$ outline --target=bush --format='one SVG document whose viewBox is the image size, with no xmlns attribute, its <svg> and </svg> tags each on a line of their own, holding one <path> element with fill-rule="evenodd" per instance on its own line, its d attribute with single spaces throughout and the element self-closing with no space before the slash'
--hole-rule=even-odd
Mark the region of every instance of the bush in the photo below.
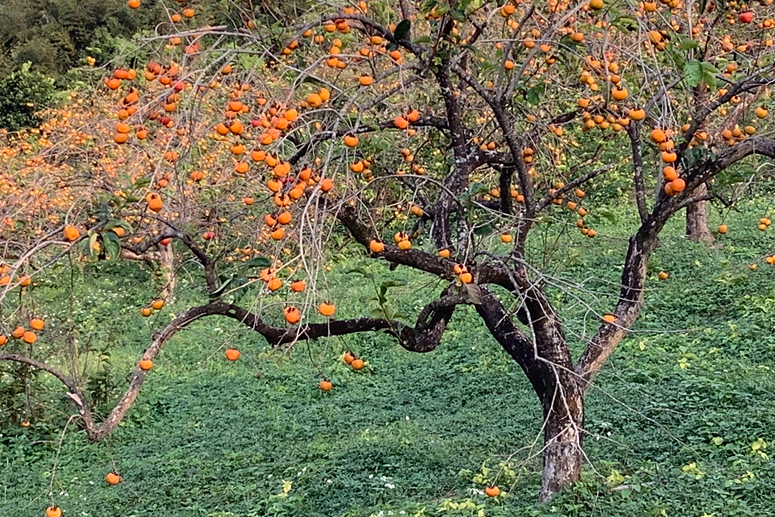
<svg viewBox="0 0 775 517">
<path fill-rule="evenodd" d="M 38 125 L 41 121 L 36 113 L 51 104 L 54 94 L 53 80 L 39 73 L 30 71 L 30 63 L 23 65 L 21 69 L 0 80 L 0 127 L 13 131 L 23 128 Z"/>
</svg>

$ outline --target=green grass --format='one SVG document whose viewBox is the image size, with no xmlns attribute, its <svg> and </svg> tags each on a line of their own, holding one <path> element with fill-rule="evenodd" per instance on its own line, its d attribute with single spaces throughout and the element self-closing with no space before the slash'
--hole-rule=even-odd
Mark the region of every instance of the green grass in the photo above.
<svg viewBox="0 0 775 517">
<path fill-rule="evenodd" d="M 536 505 L 541 459 L 527 457 L 541 425 L 539 406 L 518 366 L 489 337 L 472 308 L 458 310 L 439 349 L 425 356 L 406 352 L 384 335 L 360 335 L 301 344 L 287 354 L 271 353 L 264 342 L 227 320 L 201 320 L 167 344 L 123 425 L 104 444 L 88 445 L 82 432 L 67 432 L 57 459 L 58 440 L 71 407 L 48 376 L 39 376 L 35 384 L 42 389 L 30 429 L 6 424 L 0 437 L 0 516 L 42 516 L 55 460 L 54 495 L 67 516 L 316 516 L 556 515 L 579 516 L 766 516 L 775 502 L 775 464 L 768 456 L 775 448 L 775 377 L 771 369 L 775 353 L 775 270 L 761 259 L 772 247 L 772 231 L 758 232 L 754 223 L 769 207 L 759 200 L 728 216 L 730 234 L 711 247 L 684 242 L 679 218 L 667 229 L 651 266 L 646 307 L 634 331 L 617 350 L 588 398 L 586 452 L 591 460 L 580 483 L 548 505 Z M 149 340 L 148 321 L 139 317 L 139 307 L 149 301 L 147 272 L 116 265 L 89 266 L 77 280 L 72 309 L 60 286 L 42 285 L 37 296 L 55 305 L 46 339 L 55 340 L 70 319 L 77 324 L 80 346 L 108 344 L 110 366 L 104 386 L 125 386 L 124 378 Z M 593 240 L 572 236 L 573 246 L 559 247 L 563 260 L 551 275 L 581 283 L 569 292 L 553 290 L 576 351 L 597 322 L 595 313 L 611 308 L 630 222 L 619 219 L 595 221 L 601 236 Z M 369 288 L 345 271 L 361 262 L 350 256 L 333 265 L 328 284 L 354 286 L 337 293 L 337 314 L 356 315 Z M 389 291 L 402 311 L 412 315 L 437 285 L 422 285 L 406 271 L 371 266 L 380 279 L 407 278 L 416 282 Z M 364 372 L 352 372 L 338 358 L 349 347 L 369 361 Z M 179 302 L 161 312 L 161 321 L 199 297 L 183 285 Z M 509 494 L 498 500 L 486 500 L 480 490 L 494 480 Z M 225 360 L 219 347 L 236 342 L 244 354 L 235 364 Z M 103 476 L 115 467 L 125 479 L 118 487 L 107 487 Z M 329 394 L 318 391 L 321 369 L 336 385 Z M 660 269 L 671 272 L 669 281 L 659 282 L 655 277 Z M 630 489 L 612 491 L 610 487 L 624 484 Z M 0 373 L 0 386 L 11 381 Z M 760 270 L 747 270 L 755 260 Z"/>
</svg>

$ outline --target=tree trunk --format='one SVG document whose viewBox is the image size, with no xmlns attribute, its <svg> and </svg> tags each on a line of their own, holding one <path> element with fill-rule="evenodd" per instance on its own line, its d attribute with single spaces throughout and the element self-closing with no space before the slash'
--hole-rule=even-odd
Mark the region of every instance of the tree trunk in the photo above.
<svg viewBox="0 0 775 517">
<path fill-rule="evenodd" d="M 534 333 L 535 342 L 515 325 L 508 311 L 486 287 L 480 286 L 480 303 L 475 307 L 493 336 L 520 366 L 528 377 L 542 405 L 544 420 L 544 437 L 542 487 L 539 497 L 540 501 L 549 501 L 555 493 L 579 480 L 582 466 L 582 433 L 584 413 L 584 381 L 574 372 L 571 356 L 560 321 L 541 291 L 531 288 L 526 299 L 527 318 Z"/>
<path fill-rule="evenodd" d="M 174 295 L 176 282 L 175 273 L 175 269 L 173 247 L 170 245 L 160 245 L 160 265 L 165 285 L 162 291 L 162 296 L 167 303 L 171 302 Z"/>
<path fill-rule="evenodd" d="M 708 201 L 702 200 L 687 206 L 686 213 L 686 235 L 688 239 L 694 242 L 698 242 L 702 241 L 709 242 L 713 242 L 713 237 L 709 229 L 708 222 L 709 218 Z M 691 197 L 700 197 L 707 195 L 707 188 L 705 184 L 701 184 L 691 195 Z"/>
<path fill-rule="evenodd" d="M 579 480 L 583 461 L 582 446 L 583 438 L 582 433 L 584 413 L 584 400 L 582 390 L 578 382 L 568 372 L 555 371 L 560 384 L 551 392 L 547 392 L 543 401 L 545 426 L 545 442 L 543 456 L 542 486 L 539 499 L 543 502 L 550 500 L 557 492 Z"/>
</svg>

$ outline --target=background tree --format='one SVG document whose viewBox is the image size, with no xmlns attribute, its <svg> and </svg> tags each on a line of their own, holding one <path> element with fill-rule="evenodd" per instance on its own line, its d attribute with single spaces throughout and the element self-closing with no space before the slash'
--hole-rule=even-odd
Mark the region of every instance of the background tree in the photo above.
<svg viewBox="0 0 775 517">
<path fill-rule="evenodd" d="M 34 71 L 56 75 L 64 73 L 85 57 L 94 54 L 99 41 L 118 36 L 128 37 L 142 29 L 152 29 L 161 13 L 161 6 L 146 6 L 143 12 L 134 12 L 121 0 L 96 1 L 92 0 L 77 1 L 73 0 L 33 2 L 10 0 L 0 5 L 0 40 L 2 44 L 3 69 L 10 72 L 27 62 L 31 63 Z M 111 49 L 105 49 L 107 58 Z"/>
<path fill-rule="evenodd" d="M 41 74 L 30 71 L 30 67 L 27 63 L 19 70 L 0 80 L 0 127 L 13 131 L 26 127 L 37 126 L 42 120 L 37 114 L 49 107 L 53 100 L 54 94 L 53 81 Z"/>
</svg>

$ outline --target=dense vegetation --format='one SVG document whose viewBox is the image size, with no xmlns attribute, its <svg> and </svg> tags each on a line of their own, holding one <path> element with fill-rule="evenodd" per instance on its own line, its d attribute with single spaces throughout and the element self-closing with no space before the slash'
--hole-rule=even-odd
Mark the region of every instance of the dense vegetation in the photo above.
<svg viewBox="0 0 775 517">
<path fill-rule="evenodd" d="M 115 47 L 116 38 L 129 38 L 139 31 L 153 29 L 160 17 L 161 4 L 138 13 L 128 8 L 125 0 L 43 0 L 39 1 L 5 0 L 0 6 L 0 68 L 4 75 L 11 73 L 26 63 L 30 63 L 33 71 L 52 76 L 62 75 L 74 67 L 86 65 L 85 57 L 93 57 L 103 63 L 113 58 L 120 49 Z"/>
<path fill-rule="evenodd" d="M 537 410 L 524 377 L 493 340 L 477 329 L 473 310 L 455 316 L 445 342 L 431 355 L 410 354 L 381 336 L 322 341 L 299 347 L 287 356 L 251 338 L 226 319 L 199 324 L 177 337 L 164 352 L 157 375 L 142 393 L 126 424 L 104 444 L 88 446 L 82 434 L 67 434 L 57 457 L 57 449 L 70 402 L 60 399 L 58 385 L 40 377 L 48 393 L 32 409 L 32 427 L 7 426 L 3 429 L 0 514 L 38 517 L 56 463 L 55 496 L 64 509 L 85 515 L 304 516 L 475 515 L 483 507 L 487 516 L 534 515 L 599 516 L 665 515 L 764 516 L 775 503 L 770 487 L 775 483 L 773 418 L 775 341 L 771 336 L 774 306 L 775 270 L 761 260 L 768 247 L 750 221 L 760 214 L 773 214 L 769 200 L 761 198 L 726 216 L 731 235 L 712 248 L 685 242 L 679 223 L 672 226 L 651 270 L 646 308 L 637 328 L 602 377 L 587 417 L 589 466 L 581 484 L 549 505 L 534 505 L 539 459 L 525 460 L 538 431 Z M 82 322 L 79 339 L 96 347 L 112 342 L 106 384 L 92 384 L 89 396 L 102 398 L 104 386 L 119 386 L 145 344 L 138 310 L 147 296 L 147 273 L 127 265 L 89 265 L 74 279 L 76 297 L 72 308 L 53 275 L 41 283 L 40 299 L 60 298 L 48 316 L 53 327 L 72 319 Z M 617 258 L 622 252 L 621 211 L 615 211 L 616 222 L 601 221 L 604 241 L 588 241 L 567 254 L 557 277 L 593 276 L 587 291 L 617 280 Z M 348 270 L 364 262 L 350 246 L 347 255 L 331 265 L 336 285 L 353 283 Z M 352 372 L 339 358 L 350 348 L 368 360 L 366 371 Z M 481 490 L 492 480 L 512 491 L 503 501 L 487 501 Z M 371 294 L 366 286 L 341 302 L 344 314 L 357 314 L 360 297 Z M 325 394 L 315 388 L 318 366 L 328 372 L 338 388 Z M 221 351 L 235 341 L 248 360 L 226 362 Z M 19 408 L 2 414 L 3 423 L 26 411 L 22 392 L 13 397 Z M 104 474 L 115 469 L 126 478 L 117 488 L 104 485 Z M 407 310 L 418 302 L 412 288 L 395 294 Z M 103 273 L 117 268 L 124 280 L 117 284 Z M 658 271 L 669 266 L 671 277 L 659 282 Z M 408 271 L 396 271 L 389 277 L 407 280 Z"/>
</svg>

